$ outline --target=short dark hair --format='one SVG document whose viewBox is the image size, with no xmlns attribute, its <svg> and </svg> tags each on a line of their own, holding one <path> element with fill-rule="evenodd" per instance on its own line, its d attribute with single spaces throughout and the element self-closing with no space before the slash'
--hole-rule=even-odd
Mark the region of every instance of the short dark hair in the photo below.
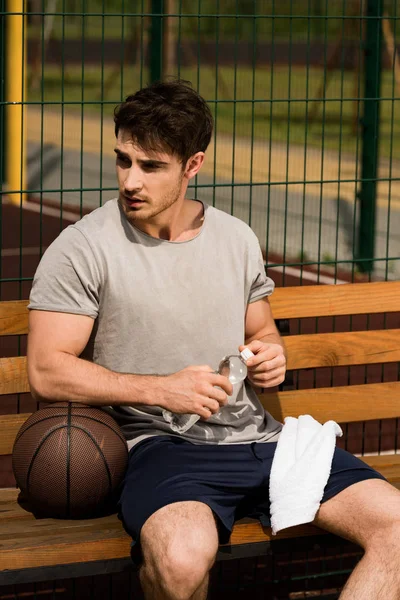
<svg viewBox="0 0 400 600">
<path fill-rule="evenodd" d="M 210 110 L 206 102 L 192 87 L 191 83 L 185 80 L 175 79 L 166 81 L 153 83 L 146 87 L 127 97 L 114 111 L 115 135 L 121 130 L 130 133 L 132 140 L 145 150 L 150 151 L 164 151 L 176 155 L 183 164 L 193 155 L 197 152 L 206 150 L 209 144 L 213 129 L 213 118 Z"/>
</svg>

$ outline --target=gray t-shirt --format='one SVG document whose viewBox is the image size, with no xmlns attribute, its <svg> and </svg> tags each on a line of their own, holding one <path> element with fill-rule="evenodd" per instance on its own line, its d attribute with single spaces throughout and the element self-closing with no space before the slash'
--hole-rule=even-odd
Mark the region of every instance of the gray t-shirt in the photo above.
<svg viewBox="0 0 400 600">
<path fill-rule="evenodd" d="M 115 198 L 65 229 L 46 251 L 35 274 L 28 308 L 85 315 L 95 320 L 90 340 L 81 356 L 113 371 L 125 373 L 167 375 L 191 365 L 207 364 L 216 370 L 223 356 L 238 353 L 238 346 L 244 343 L 246 309 L 248 304 L 271 294 L 275 284 L 266 276 L 259 243 L 253 231 L 241 220 L 205 204 L 203 224 L 197 236 L 188 241 L 174 242 L 151 237 L 130 224 Z M 206 421 L 200 420 L 181 437 L 191 442 L 221 444 L 277 441 L 282 425 L 264 410 L 248 381 L 234 385 L 234 392 L 228 404 Z M 117 406 L 109 409 L 124 431 L 129 447 L 151 435 L 174 435 L 158 406 L 137 406 Z"/>
</svg>

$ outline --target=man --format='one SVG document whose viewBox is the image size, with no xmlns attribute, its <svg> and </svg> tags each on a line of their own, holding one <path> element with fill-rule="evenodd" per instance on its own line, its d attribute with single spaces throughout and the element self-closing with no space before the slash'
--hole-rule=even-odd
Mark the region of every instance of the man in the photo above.
<svg viewBox="0 0 400 600">
<path fill-rule="evenodd" d="M 133 540 L 133 558 L 141 563 L 140 578 L 146 597 L 152 600 L 201 600 L 207 597 L 208 577 L 220 541 L 227 541 L 235 519 L 248 515 L 258 515 L 264 524 L 269 522 L 268 487 L 270 469 L 281 426 L 261 406 L 252 386 L 273 387 L 284 381 L 286 354 L 267 301 L 274 284 L 266 277 L 259 244 L 251 229 L 240 220 L 186 196 L 188 184 L 201 169 L 212 132 L 212 116 L 205 102 L 185 81 L 152 84 L 126 99 L 115 111 L 116 159 L 119 196 L 63 231 L 44 255 L 35 277 L 30 298 L 30 330 L 28 344 L 28 372 L 33 395 L 39 400 L 80 402 L 109 408 L 124 430 L 130 451 L 129 464 L 119 505 L 121 519 Z M 399 539 L 400 494 L 373 470 L 351 455 L 337 448 L 316 524 L 360 544 L 366 553 L 342 592 L 342 599 L 400 598 Z M 248 381 L 232 386 L 228 378 L 215 372 L 223 355 L 239 353 L 246 345 L 256 355 L 248 361 Z M 162 415 L 164 409 L 180 414 L 197 414 L 202 418 L 184 434 L 174 433 Z"/>
</svg>

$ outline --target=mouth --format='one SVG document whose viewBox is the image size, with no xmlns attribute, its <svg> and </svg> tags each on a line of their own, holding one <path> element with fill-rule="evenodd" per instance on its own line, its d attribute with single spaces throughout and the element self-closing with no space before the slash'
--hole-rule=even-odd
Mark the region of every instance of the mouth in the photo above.
<svg viewBox="0 0 400 600">
<path fill-rule="evenodd" d="M 140 199 L 136 197 L 130 198 L 124 195 L 124 199 L 127 205 L 131 208 L 137 208 L 145 204 L 145 201 Z"/>
</svg>

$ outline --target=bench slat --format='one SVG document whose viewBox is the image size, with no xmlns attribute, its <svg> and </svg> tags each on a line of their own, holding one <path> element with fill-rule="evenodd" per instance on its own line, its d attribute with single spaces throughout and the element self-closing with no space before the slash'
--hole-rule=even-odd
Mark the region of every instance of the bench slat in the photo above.
<svg viewBox="0 0 400 600">
<path fill-rule="evenodd" d="M 305 334 L 288 336 L 284 338 L 288 356 L 288 369 L 298 369 L 322 367 L 359 365 L 392 362 L 400 361 L 400 329 L 391 329 L 393 330 L 364 331 L 337 333 Z"/>
<path fill-rule="evenodd" d="M 0 455 L 8 455 L 12 453 L 12 450 L 17 433 L 22 425 L 30 415 L 32 413 L 19 413 L 21 414 L 4 415 L 0 415 Z"/>
<path fill-rule="evenodd" d="M 64 535 L 62 529 L 57 522 L 47 523 L 47 532 L 44 523 L 24 520 L 20 522 L 14 520 L 10 521 L 9 527 L 3 527 L 0 536 L 0 556 L 1 570 L 11 569 L 21 569 L 81 562 L 91 562 L 105 558 L 116 559 L 130 556 L 130 541 L 115 517 L 102 523 L 98 520 L 93 520 L 94 526 L 90 531 L 88 527 L 77 525 L 72 532 L 67 529 Z M 5 541 L 10 539 L 11 536 L 12 540 L 9 547 L 5 548 Z"/>
<path fill-rule="evenodd" d="M 380 454 L 382 455 L 377 455 L 360 457 L 370 466 L 377 470 L 382 471 L 383 468 L 386 474 L 386 469 L 394 467 L 395 469 L 400 467 L 400 454 Z"/>
<path fill-rule="evenodd" d="M 28 330 L 28 309 L 27 311 L 28 300 L 20 300 L 16 301 L 0 301 L 0 336 L 26 334 Z"/>
<path fill-rule="evenodd" d="M 314 317 L 365 314 L 377 314 L 385 312 L 398 312 L 400 308 L 400 281 L 391 281 L 389 282 L 374 282 L 337 285 L 298 286 L 283 288 L 276 288 L 270 299 L 273 314 L 276 319 L 284 319 Z"/>
<path fill-rule="evenodd" d="M 23 393 L 30 391 L 27 374 L 26 357 L 23 356 L 19 357 L 0 358 L 0 395 Z"/>
<path fill-rule="evenodd" d="M 305 389 L 272 393 L 263 393 L 259 395 L 261 401 L 264 406 L 278 421 L 282 422 L 286 416 L 298 417 L 303 414 L 310 414 L 318 421 L 323 423 L 330 419 L 342 423 L 348 423 L 356 421 L 396 418 L 400 416 L 400 382 L 395 382 L 342 386 L 327 388 Z"/>
<path fill-rule="evenodd" d="M 297 286 L 282 288 L 276 288 L 270 299 L 274 317 L 280 319 L 365 314 L 375 314 L 385 312 L 398 312 L 400 308 L 400 281 L 387 281 L 337 285 Z M 28 330 L 28 312 L 26 308 L 29 300 L 0 301 L 0 335 L 9 335 L 26 334 Z"/>
<path fill-rule="evenodd" d="M 46 519 L 36 519 L 16 503 L 18 490 L 7 490 L 0 490 L 0 585 L 1 583 L 1 571 L 23 569 L 72 563 L 125 558 L 130 556 L 130 538 L 124 531 L 121 523 L 115 514 L 98 519 L 74 521 Z M 239 544 L 265 542 L 327 533 L 316 527 L 311 525 L 303 525 L 289 528 L 272 537 L 271 528 L 263 528 L 257 520 L 244 519 L 235 524 L 229 545 L 234 546 Z M 381 457 L 362 457 L 365 462 L 374 467 Z M 383 466 L 379 471 L 390 480 L 389 472 L 392 467 Z M 392 455 L 397 470 L 399 464 L 399 455 Z M 385 455 L 383 462 L 389 462 L 391 458 Z M 394 487 L 400 487 L 398 478 Z M 13 518 L 7 518 L 9 513 L 13 513 Z M 20 513 L 20 518 L 15 518 L 15 513 Z"/>
<path fill-rule="evenodd" d="M 386 382 L 388 383 L 367 384 L 326 388 L 306 389 L 272 393 L 260 393 L 259 398 L 264 406 L 278 421 L 282 422 L 286 416 L 298 417 L 302 414 L 310 414 L 317 420 L 323 423 L 331 419 L 341 423 L 349 423 L 355 421 L 360 421 L 360 414 L 363 420 L 370 420 L 396 418 L 400 416 L 400 382 Z M 11 453 L 15 437 L 19 429 L 29 414 L 0 415 L 0 455 L 6 455 Z"/>
</svg>

